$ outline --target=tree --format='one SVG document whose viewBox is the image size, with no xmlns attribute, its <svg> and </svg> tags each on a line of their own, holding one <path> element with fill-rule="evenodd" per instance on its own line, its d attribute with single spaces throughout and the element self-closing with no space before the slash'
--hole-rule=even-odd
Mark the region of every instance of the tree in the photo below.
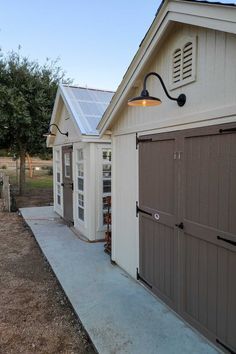
<svg viewBox="0 0 236 354">
<path fill-rule="evenodd" d="M 43 66 L 40 66 L 37 61 L 31 61 L 25 57 L 21 57 L 19 53 L 11 52 L 5 56 L 1 53 L 0 60 L 0 147 L 8 148 L 20 158 L 20 184 L 19 192 L 23 195 L 25 188 L 25 159 L 27 154 L 32 156 L 45 153 L 46 148 L 45 139 L 43 135 L 48 129 L 49 124 L 56 92 L 59 83 L 64 78 L 65 74 L 57 64 L 57 61 L 51 61 L 47 60 Z"/>
</svg>

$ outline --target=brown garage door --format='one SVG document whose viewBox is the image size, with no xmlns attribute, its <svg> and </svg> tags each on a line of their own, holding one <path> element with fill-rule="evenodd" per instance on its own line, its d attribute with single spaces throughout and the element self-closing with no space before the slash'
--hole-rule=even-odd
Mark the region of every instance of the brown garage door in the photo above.
<svg viewBox="0 0 236 354">
<path fill-rule="evenodd" d="M 236 131 L 232 130 L 232 125 L 224 125 L 142 137 L 146 141 L 139 144 L 139 185 L 140 197 L 139 201 L 140 239 L 140 276 L 152 290 L 157 295 L 209 338 L 220 346 L 223 350 L 227 348 L 232 352 L 236 351 Z"/>
</svg>

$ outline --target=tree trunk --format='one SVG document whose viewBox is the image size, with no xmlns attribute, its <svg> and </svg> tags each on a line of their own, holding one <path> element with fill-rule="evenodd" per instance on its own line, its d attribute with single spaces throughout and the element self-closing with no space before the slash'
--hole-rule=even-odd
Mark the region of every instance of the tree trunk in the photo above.
<svg viewBox="0 0 236 354">
<path fill-rule="evenodd" d="M 27 162 L 28 160 L 29 173 L 29 177 L 32 178 L 33 176 L 32 160 L 31 156 L 27 153 L 26 152 Z"/>
<path fill-rule="evenodd" d="M 20 152 L 20 174 L 19 189 L 19 193 L 20 195 L 24 195 L 25 189 L 25 158 L 26 154 L 24 150 Z"/>
</svg>

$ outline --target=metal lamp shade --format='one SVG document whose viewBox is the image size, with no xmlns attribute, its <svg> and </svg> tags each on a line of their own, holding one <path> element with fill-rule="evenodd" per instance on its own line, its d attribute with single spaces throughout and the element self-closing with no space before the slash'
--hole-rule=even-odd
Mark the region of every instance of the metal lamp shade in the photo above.
<svg viewBox="0 0 236 354">
<path fill-rule="evenodd" d="M 151 106 L 157 106 L 161 104 L 163 102 L 160 99 L 155 97 L 149 96 L 143 97 L 145 96 L 140 96 L 133 98 L 129 100 L 128 101 L 128 105 L 131 106 L 140 106 L 144 107 Z"/>
</svg>

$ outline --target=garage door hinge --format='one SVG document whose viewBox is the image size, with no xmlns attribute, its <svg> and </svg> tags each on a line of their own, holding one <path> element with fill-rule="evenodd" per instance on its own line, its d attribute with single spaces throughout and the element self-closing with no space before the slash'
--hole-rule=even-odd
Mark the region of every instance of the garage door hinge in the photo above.
<svg viewBox="0 0 236 354">
<path fill-rule="evenodd" d="M 138 202 L 136 202 L 136 217 L 138 217 L 138 213 L 140 212 L 150 216 L 152 216 L 152 213 L 146 211 L 140 208 L 139 209 Z"/>
<path fill-rule="evenodd" d="M 236 127 L 232 127 L 234 128 L 219 129 L 219 133 L 223 133 L 226 132 L 224 133 L 231 132 L 236 132 Z"/>
<path fill-rule="evenodd" d="M 137 134 L 136 132 L 136 150 L 138 148 L 138 144 L 141 143 L 148 142 L 152 142 L 152 138 L 148 138 L 144 139 L 146 138 L 140 139 Z"/>
<path fill-rule="evenodd" d="M 145 279 L 141 277 L 138 271 L 138 268 L 136 268 L 136 279 L 139 280 L 140 280 L 145 284 L 151 289 L 152 289 L 152 285 L 145 280 Z"/>
<path fill-rule="evenodd" d="M 217 239 L 221 240 L 225 242 L 233 245 L 236 246 L 236 241 L 234 241 L 224 238 L 220 236 L 217 236 Z"/>
<path fill-rule="evenodd" d="M 218 339 L 216 339 L 216 342 L 222 346 L 224 348 L 231 354 L 236 354 L 236 352 L 224 344 Z"/>
</svg>

